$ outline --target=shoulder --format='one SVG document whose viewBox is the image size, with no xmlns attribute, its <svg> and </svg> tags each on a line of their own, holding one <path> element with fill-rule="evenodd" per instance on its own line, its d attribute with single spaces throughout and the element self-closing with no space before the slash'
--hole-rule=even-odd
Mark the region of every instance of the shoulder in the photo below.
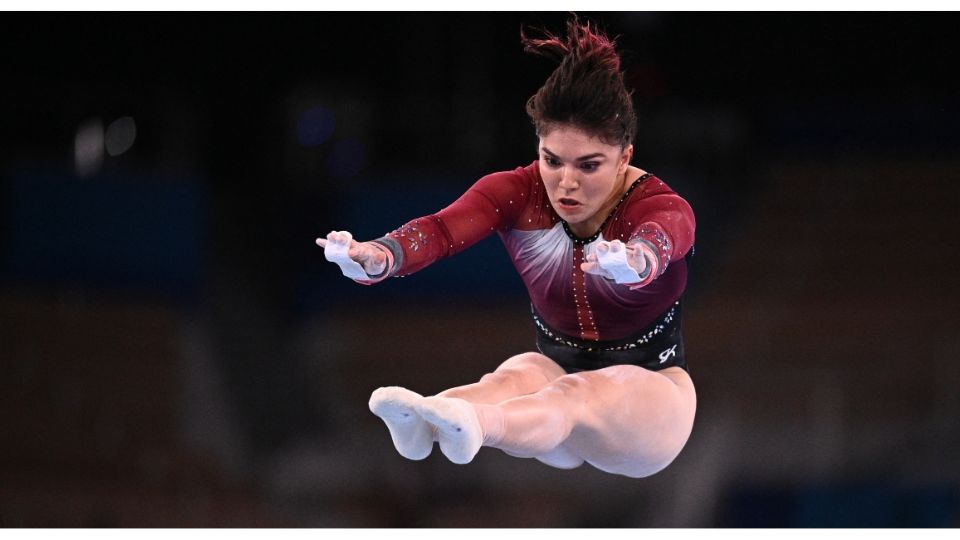
<svg viewBox="0 0 960 540">
<path fill-rule="evenodd" d="M 631 197 L 632 200 L 641 199 L 655 195 L 668 194 L 676 194 L 674 190 L 656 174 L 644 171 L 642 171 L 642 175 L 636 180 L 636 184 Z"/>
<path fill-rule="evenodd" d="M 483 176 L 479 181 L 489 181 L 510 182 L 519 184 L 526 183 L 528 184 L 540 181 L 539 167 L 537 159 L 527 166 L 519 166 L 511 170 L 494 172 Z"/>
<path fill-rule="evenodd" d="M 499 199 L 504 197 L 525 199 L 535 192 L 540 182 L 538 163 L 535 161 L 529 165 L 522 167 L 517 167 L 511 170 L 495 172 L 485 175 L 475 182 L 471 190 L 482 192 L 486 195 L 495 197 Z"/>
<path fill-rule="evenodd" d="M 626 202 L 629 205 L 663 199 L 687 201 L 679 194 L 659 176 L 652 172 L 641 171 L 642 173 L 631 187 L 632 190 Z"/>
<path fill-rule="evenodd" d="M 688 202 L 656 174 L 645 172 L 636 181 L 632 188 L 632 191 L 625 202 L 624 209 L 629 212 L 645 212 L 663 210 L 675 210 L 688 211 L 690 206 Z"/>
</svg>

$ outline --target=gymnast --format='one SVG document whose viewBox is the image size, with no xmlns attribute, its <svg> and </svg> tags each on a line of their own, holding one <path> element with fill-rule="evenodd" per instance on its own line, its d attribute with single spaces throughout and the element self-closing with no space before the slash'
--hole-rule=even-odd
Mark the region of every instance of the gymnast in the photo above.
<svg viewBox="0 0 960 540">
<path fill-rule="evenodd" d="M 436 213 L 413 220 L 381 238 L 359 243 L 347 231 L 335 231 L 317 240 L 327 259 L 339 265 L 343 274 L 362 284 L 374 284 L 390 277 L 411 274 L 444 257 L 452 256 L 493 233 L 498 233 L 528 291 L 538 350 L 513 356 L 476 382 L 426 397 L 402 387 L 379 388 L 370 396 L 369 409 L 385 422 L 398 453 L 412 461 L 427 458 L 436 442 L 449 461 L 468 464 L 483 446 L 499 449 L 513 457 L 534 458 L 556 468 L 571 469 L 587 463 L 605 472 L 636 478 L 647 477 L 665 468 L 677 457 L 691 434 L 697 399 L 687 368 L 681 326 L 681 298 L 687 283 L 687 261 L 694 243 L 695 220 L 691 206 L 657 176 L 631 165 L 637 120 L 614 41 L 590 23 L 572 17 L 563 36 L 545 32 L 535 39 L 520 31 L 524 50 L 560 63 L 525 106 L 539 139 L 537 159 L 527 166 L 483 176 L 452 204 Z"/>
</svg>

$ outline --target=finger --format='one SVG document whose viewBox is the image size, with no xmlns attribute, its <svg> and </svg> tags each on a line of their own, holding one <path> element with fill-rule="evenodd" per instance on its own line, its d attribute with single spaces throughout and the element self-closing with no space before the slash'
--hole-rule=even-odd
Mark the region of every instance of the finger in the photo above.
<svg viewBox="0 0 960 540">
<path fill-rule="evenodd" d="M 596 249 L 598 252 L 605 253 L 611 248 L 607 242 L 602 242 L 600 243 L 599 243 Z"/>
<path fill-rule="evenodd" d="M 323 248 L 327 247 L 326 246 L 327 240 L 322 238 L 317 238 L 315 241 L 317 245 Z"/>
<path fill-rule="evenodd" d="M 327 240 L 338 244 L 342 244 L 342 233 L 339 231 L 331 231 L 327 236 Z"/>
<path fill-rule="evenodd" d="M 617 253 L 621 251 L 622 249 L 623 244 L 618 240 L 614 240 L 614 241 L 610 243 L 610 252 L 613 253 Z"/>
<path fill-rule="evenodd" d="M 597 255 L 594 253 L 590 253 L 586 255 L 585 260 L 588 262 L 597 262 Z"/>
<path fill-rule="evenodd" d="M 601 275 L 601 270 L 598 263 L 594 262 L 585 262 L 581 264 L 581 270 L 586 273 L 596 275 Z"/>
</svg>

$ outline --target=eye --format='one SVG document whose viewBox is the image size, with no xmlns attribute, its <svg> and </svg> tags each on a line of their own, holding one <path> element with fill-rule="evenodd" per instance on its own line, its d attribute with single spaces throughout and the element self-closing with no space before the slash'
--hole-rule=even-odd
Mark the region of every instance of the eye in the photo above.
<svg viewBox="0 0 960 540">
<path fill-rule="evenodd" d="M 545 155 L 542 159 L 551 167 L 559 167 L 561 162 L 557 159 L 553 157 Z"/>
<path fill-rule="evenodd" d="M 589 172 L 594 171 L 599 167 L 599 163 L 597 162 L 585 162 L 580 165 L 581 169 Z"/>
</svg>

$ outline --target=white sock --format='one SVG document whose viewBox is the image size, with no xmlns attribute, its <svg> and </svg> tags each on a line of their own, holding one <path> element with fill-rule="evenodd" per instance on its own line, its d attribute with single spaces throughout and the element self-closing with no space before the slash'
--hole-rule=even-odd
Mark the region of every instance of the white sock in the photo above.
<svg viewBox="0 0 960 540">
<path fill-rule="evenodd" d="M 470 463 L 483 444 L 483 434 L 478 416 L 472 404 L 460 398 L 435 397 L 424 398 L 416 403 L 416 409 L 425 420 L 436 427 L 439 444 L 442 452 L 452 462 L 458 464 Z"/>
<path fill-rule="evenodd" d="M 429 456 L 433 447 L 433 427 L 419 415 L 416 409 L 416 405 L 420 400 L 424 399 L 421 395 L 401 387 L 382 387 L 373 392 L 369 401 L 369 409 L 386 423 L 396 449 L 405 458 L 413 460 L 421 460 Z"/>
</svg>

